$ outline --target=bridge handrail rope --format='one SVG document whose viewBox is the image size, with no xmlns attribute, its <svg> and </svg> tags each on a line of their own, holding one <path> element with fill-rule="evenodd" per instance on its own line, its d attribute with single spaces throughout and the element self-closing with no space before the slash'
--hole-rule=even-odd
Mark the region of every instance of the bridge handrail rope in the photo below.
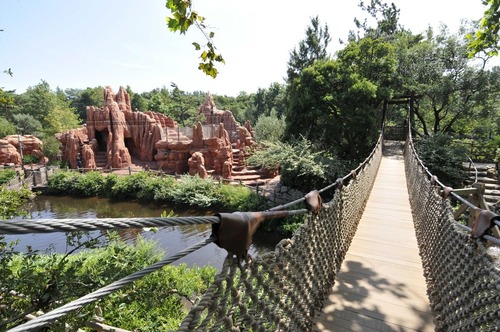
<svg viewBox="0 0 500 332">
<path fill-rule="evenodd" d="M 312 326 L 313 312 L 319 308 L 334 280 L 334 275 L 338 270 L 356 229 L 380 163 L 382 147 L 382 134 L 370 156 L 352 172 L 321 191 L 336 187 L 334 198 L 328 203 L 322 204 L 318 191 L 314 191 L 302 198 L 275 209 L 259 212 L 220 214 L 214 217 L 148 218 L 109 218 L 92 220 L 66 219 L 11 220 L 0 222 L 0 234 L 89 230 L 190 224 L 195 223 L 212 223 L 212 234 L 210 238 L 166 259 L 41 316 L 9 331 L 31 331 L 47 325 L 70 312 L 111 293 L 139 278 L 209 243 L 214 242 L 229 252 L 224 264 L 225 270 L 216 278 L 216 282 L 226 278 L 227 285 L 233 285 L 234 278 L 239 270 L 239 286 L 251 291 L 252 287 L 242 276 L 249 275 L 257 279 L 258 286 L 270 292 L 270 296 L 274 301 L 273 306 L 285 306 L 274 312 L 275 324 L 282 326 L 294 326 L 300 329 Z M 292 238 L 280 242 L 273 253 L 254 259 L 247 253 L 254 232 L 262 221 L 291 215 L 308 213 L 307 209 L 291 210 L 282 210 L 304 201 L 313 214 L 309 214 L 306 222 L 299 229 Z M 280 270 L 284 275 L 280 277 L 274 277 L 274 282 L 282 284 L 285 279 L 296 285 L 289 289 L 281 288 L 282 295 L 275 297 L 275 293 L 256 271 L 265 266 L 267 275 L 275 274 L 276 264 L 288 267 Z M 199 321 L 201 312 L 206 309 L 199 307 L 218 299 L 206 299 L 211 293 L 207 292 L 203 299 L 192 310 L 183 323 L 180 330 Z M 320 241 L 325 250 L 311 251 L 310 243 L 320 240 L 320 234 L 333 227 L 342 229 L 343 237 L 331 230 L 327 234 L 331 241 Z M 220 304 L 231 304 L 232 309 L 227 312 L 227 316 L 233 316 L 238 297 L 231 299 L 232 293 L 218 288 L 217 293 L 225 299 Z M 209 305 L 210 312 L 201 325 L 207 325 L 214 316 L 214 305 Z M 248 317 L 254 327 L 261 326 L 267 318 L 254 319 Z M 232 326 L 231 319 L 223 319 L 215 323 L 216 326 Z M 290 292 L 297 289 L 305 294 L 306 301 Z M 300 265 L 296 265 L 297 257 L 305 257 L 304 252 L 315 257 L 306 257 Z M 294 304 L 281 303 L 283 296 L 292 298 Z M 258 302 L 254 294 L 248 293 L 247 300 Z M 279 310 L 289 318 L 286 322 L 278 314 Z M 296 304 L 304 308 L 300 314 L 295 311 Z M 323 218 L 322 227 L 319 222 L 321 214 L 330 218 Z M 344 180 L 353 180 L 344 187 Z M 307 229 L 315 229 L 311 234 Z M 304 280 L 308 281 L 308 285 L 304 286 Z M 2 224 L 11 224 L 5 228 Z M 336 258 L 327 257 L 334 254 Z M 244 319 L 238 318 L 241 324 Z M 268 307 L 264 311 L 270 313 Z"/>
<path fill-rule="evenodd" d="M 418 155 L 414 146 L 411 131 L 408 131 L 408 141 L 407 143 L 410 147 L 414 155 L 416 160 L 422 169 L 428 176 L 430 180 L 431 184 L 435 184 L 441 188 L 446 199 L 447 195 L 450 195 L 459 201 L 466 205 L 474 211 L 481 211 L 480 207 L 476 206 L 465 198 L 455 193 L 453 188 L 447 186 L 441 182 L 440 182 L 438 178 L 430 172 Z M 491 225 L 487 228 L 491 228 L 493 225 L 500 226 L 500 218 L 494 218 L 497 217 L 494 213 L 490 213 L 489 216 Z M 496 237 L 486 234 L 481 234 L 482 237 L 487 240 L 500 246 L 500 239 Z M 461 224 L 457 221 L 453 221 L 457 224 L 462 228 L 470 232 L 474 232 L 471 227 Z M 477 180 L 477 173 L 476 175 L 476 182 Z"/>
<path fill-rule="evenodd" d="M 456 222 L 452 207 L 448 198 L 453 197 L 470 208 L 472 214 L 480 209 L 470 202 L 454 193 L 452 188 L 447 187 L 429 172 L 428 168 L 423 164 L 414 148 L 410 131 L 407 137 L 405 152 L 405 170 L 416 235 L 421 257 L 430 305 L 434 315 L 436 331 L 493 331 L 498 329 L 500 318 L 500 268 L 489 253 L 496 248 L 486 248 L 486 242 L 479 237 L 471 237 L 471 228 Z M 477 225 L 481 220 L 492 224 L 491 219 L 495 214 L 487 210 L 483 210 L 475 216 Z M 483 235 L 483 238 L 496 242 L 496 238 Z"/>
</svg>

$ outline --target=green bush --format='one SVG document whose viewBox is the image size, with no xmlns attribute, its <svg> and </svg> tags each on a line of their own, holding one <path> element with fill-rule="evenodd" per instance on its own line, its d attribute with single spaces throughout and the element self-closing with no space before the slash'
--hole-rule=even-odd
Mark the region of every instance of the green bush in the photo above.
<svg viewBox="0 0 500 332">
<path fill-rule="evenodd" d="M 244 211 L 262 209 L 267 201 L 246 187 L 220 184 L 210 179 L 202 179 L 196 176 L 182 176 L 179 181 L 172 177 L 161 177 L 149 172 L 141 172 L 127 176 L 118 176 L 114 174 L 104 175 L 97 172 L 80 173 L 74 172 L 59 172 L 49 178 L 49 194 L 63 194 L 81 196 L 100 196 L 118 200 L 138 200 L 147 202 L 170 203 L 206 208 L 212 206 L 229 211 L 239 210 Z"/>
<path fill-rule="evenodd" d="M 19 190 L 10 190 L 4 187 L 5 186 L 0 186 L 0 219 L 6 219 L 11 218 L 17 216 L 27 215 L 27 212 L 25 208 L 30 199 L 34 198 L 34 194 L 30 190 L 23 187 Z M 0 252 L 1 254 L 1 247 Z"/>
<path fill-rule="evenodd" d="M 348 169 L 345 163 L 332 154 L 326 151 L 319 151 L 314 147 L 313 143 L 303 138 L 292 145 L 279 142 L 266 142 L 263 144 L 264 148 L 255 152 L 248 160 L 249 165 L 260 165 L 269 169 L 280 168 L 281 176 L 281 182 L 286 185 L 304 192 L 308 192 L 315 189 L 320 189 L 334 182 L 338 176 L 345 174 Z"/>
<path fill-rule="evenodd" d="M 143 183 L 151 175 L 146 172 L 140 172 L 127 176 L 117 177 L 116 182 L 111 189 L 110 196 L 114 199 L 136 199 L 136 193 L 142 190 Z"/>
<path fill-rule="evenodd" d="M 26 164 L 36 164 L 40 161 L 39 157 L 32 155 L 23 155 L 23 163 Z"/>
<path fill-rule="evenodd" d="M 462 163 L 467 160 L 465 147 L 458 145 L 454 145 L 451 137 L 444 134 L 438 133 L 433 136 L 427 137 L 416 142 L 416 149 L 419 156 L 432 174 L 437 176 L 440 182 L 447 186 L 458 188 L 462 188 L 467 177 L 467 176 L 462 167 Z"/>
<path fill-rule="evenodd" d="M 306 218 L 306 214 L 299 214 L 293 215 L 283 218 L 275 219 L 265 222 L 262 226 L 264 230 L 272 232 L 276 232 L 284 235 L 288 237 L 292 236 L 299 227 L 305 222 Z"/>
<path fill-rule="evenodd" d="M 228 185 L 220 185 L 217 191 L 217 201 L 219 206 L 230 211 L 258 211 L 266 209 L 267 200 L 253 191 L 248 188 L 242 186 Z"/>
<path fill-rule="evenodd" d="M 257 141 L 280 141 L 284 135 L 286 124 L 284 117 L 278 118 L 274 109 L 269 116 L 265 115 L 261 115 L 257 120 L 256 124 L 254 128 Z"/>
<path fill-rule="evenodd" d="M 99 196 L 106 196 L 107 194 L 106 190 L 109 186 L 107 184 L 107 176 L 105 176 L 99 172 L 89 172 L 87 173 L 83 173 L 77 177 L 80 179 L 75 183 L 75 189 L 79 195 L 86 197 Z"/>
<path fill-rule="evenodd" d="M 49 187 L 48 192 L 52 194 L 58 194 L 62 195 L 66 194 L 71 195 L 79 195 L 79 193 L 76 189 L 79 181 L 82 176 L 80 173 L 72 172 L 57 172 L 49 177 L 48 184 Z"/>
<path fill-rule="evenodd" d="M 217 201 L 217 196 L 218 184 L 210 179 L 205 180 L 197 176 L 181 175 L 180 184 L 172 188 L 171 196 L 174 203 L 179 204 L 199 206 L 199 207 L 206 208 L 216 203 Z"/>
<path fill-rule="evenodd" d="M 60 254 L 43 254 L 32 252 L 11 256 L 8 263 L 1 267 L 3 280 L 0 292 L 5 309 L 0 312 L 0 321 L 13 317 L 33 306 L 44 311 L 48 311 L 89 293 L 110 283 L 140 270 L 160 260 L 164 255 L 154 242 L 145 240 L 139 237 L 134 245 L 123 242 L 117 235 L 112 234 L 109 241 L 104 247 L 84 251 L 69 256 Z M 182 266 L 167 266 L 108 296 L 96 303 L 102 309 L 106 324 L 132 330 L 152 331 L 176 329 L 187 312 L 183 305 L 183 301 L 189 301 L 200 296 L 214 279 L 216 269 L 209 266 L 201 268 Z M 76 314 L 64 317 L 52 329 L 56 330 L 66 322 L 74 327 L 84 326 L 82 322 L 92 320 L 95 303 L 86 306 Z M 8 290 L 14 290 L 27 296 L 21 298 Z M 13 327 L 19 321 L 7 327 Z"/>
<path fill-rule="evenodd" d="M 8 182 L 16 177 L 16 173 L 15 170 L 11 169 L 2 169 L 4 170 L 0 170 L 0 185 L 2 185 L 8 183 Z"/>
</svg>

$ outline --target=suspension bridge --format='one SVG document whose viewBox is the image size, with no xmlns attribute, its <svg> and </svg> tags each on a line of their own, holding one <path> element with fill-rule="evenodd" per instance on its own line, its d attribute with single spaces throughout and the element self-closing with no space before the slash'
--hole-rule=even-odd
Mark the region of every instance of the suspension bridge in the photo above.
<svg viewBox="0 0 500 332">
<path fill-rule="evenodd" d="M 127 228 L 204 223 L 212 224 L 211 236 L 181 252 L 85 296 L 15 327 L 10 331 L 33 331 L 50 325 L 58 319 L 117 290 L 189 253 L 213 242 L 229 252 L 223 266 L 208 290 L 192 308 L 179 327 L 179 331 L 429 331 L 495 331 L 500 329 L 500 272 L 489 252 L 488 246 L 500 245 L 500 239 L 488 233 L 500 224 L 498 216 L 463 198 L 435 178 L 421 162 L 413 147 L 410 136 L 403 147 L 385 143 L 382 136 L 370 156 L 357 168 L 328 187 L 310 193 L 298 200 L 263 212 L 222 214 L 214 217 L 153 218 L 80 220 L 11 220 L 0 223 L 0 234 Z M 307 212 L 307 220 L 290 239 L 282 240 L 273 251 L 254 258 L 247 253 L 253 234 L 263 220 Z M 470 225 L 465 225 L 455 220 L 464 212 L 469 214 Z M 336 190 L 329 202 L 322 201 L 321 194 L 327 190 Z M 450 198 L 463 203 L 459 213 L 452 208 Z"/>
</svg>

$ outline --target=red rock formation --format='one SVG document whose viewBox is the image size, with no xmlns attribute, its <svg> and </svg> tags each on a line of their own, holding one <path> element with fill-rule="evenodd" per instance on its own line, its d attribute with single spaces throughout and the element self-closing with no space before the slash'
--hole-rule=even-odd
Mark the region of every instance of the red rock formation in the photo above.
<svg viewBox="0 0 500 332">
<path fill-rule="evenodd" d="M 20 154 L 14 145 L 10 144 L 8 140 L 4 139 L 0 139 L 0 164 L 8 164 L 12 163 L 18 165 L 22 164 L 21 163 L 21 158 Z"/>
<path fill-rule="evenodd" d="M 205 164 L 203 154 L 200 152 L 195 152 L 188 161 L 189 169 L 189 174 L 192 176 L 198 175 L 202 178 L 206 178 L 208 177 L 208 173 L 205 167 Z"/>
<path fill-rule="evenodd" d="M 122 110 L 120 110 L 118 104 L 113 97 L 112 93 L 108 93 L 104 108 L 104 112 L 109 112 L 111 121 L 108 127 L 108 138 L 107 155 L 108 165 L 117 168 L 124 168 L 131 165 L 131 156 L 125 144 L 125 132 L 128 128 L 128 124 L 125 120 L 125 116 Z"/>
<path fill-rule="evenodd" d="M 78 153 L 82 154 L 84 162 L 86 168 L 96 167 L 95 158 L 99 154 L 100 161 L 106 153 L 107 159 L 107 167 L 121 168 L 129 166 L 133 156 L 143 161 L 157 161 L 160 168 L 167 172 L 184 173 L 190 170 L 190 162 L 194 173 L 194 162 L 196 161 L 196 169 L 198 174 L 205 174 L 209 170 L 214 170 L 216 174 L 230 179 L 233 161 L 232 156 L 232 144 L 240 140 L 241 145 L 253 145 L 251 126 L 243 127 L 236 122 L 231 112 L 217 110 L 212 97 L 208 96 L 206 101 L 200 108 L 200 112 L 204 114 L 209 125 L 199 123 L 194 126 L 191 134 L 189 130 L 179 130 L 177 123 L 170 118 L 162 114 L 151 112 L 131 112 L 130 98 L 125 89 L 121 86 L 116 96 L 108 86 L 104 91 L 104 103 L 102 108 L 91 106 L 87 107 L 87 126 L 56 135 L 63 144 L 63 158 L 69 161 L 72 167 L 76 167 L 76 157 Z M 198 153 L 194 159 L 189 160 L 194 153 Z M 205 170 L 198 167 L 199 163 Z"/>
<path fill-rule="evenodd" d="M 92 145 L 85 144 L 87 145 L 83 145 L 82 149 L 83 167 L 87 169 L 94 169 L 96 168 L 96 164 L 95 160 L 94 151 L 91 146 Z"/>
<path fill-rule="evenodd" d="M 235 119 L 232 113 L 229 111 L 218 110 L 212 96 L 208 95 L 204 103 L 199 107 L 199 112 L 205 116 L 204 125 L 216 125 L 223 124 L 223 128 L 227 131 L 229 142 L 237 147 L 241 144 L 245 144 L 247 146 L 255 145 L 253 129 L 249 121 L 245 122 L 244 126 L 241 126 Z M 193 138 L 194 140 L 194 133 Z"/>
<path fill-rule="evenodd" d="M 80 148 L 88 138 L 87 135 L 87 128 L 84 126 L 78 129 L 72 129 L 63 133 L 59 133 L 55 135 L 57 139 L 61 142 L 63 147 L 62 152 L 62 160 L 68 161 L 71 168 L 77 168 L 77 154 L 80 153 Z"/>
<path fill-rule="evenodd" d="M 22 152 L 23 156 L 33 156 L 38 158 L 41 163 L 45 163 L 49 160 L 43 155 L 43 142 L 35 136 L 31 135 L 25 135 L 21 136 L 17 135 L 9 135 L 3 139 L 9 144 L 2 143 L 0 149 L 3 151 L 0 151 L 0 160 L 12 160 L 6 162 L 9 163 L 21 164 L 20 150 L 19 139 L 21 139 L 22 148 Z M 11 145 L 14 149 L 13 149 L 7 145 Z"/>
<path fill-rule="evenodd" d="M 166 127 L 177 127 L 176 121 L 162 114 L 151 112 L 131 112 L 130 98 L 125 89 L 121 86 L 116 96 L 109 86 L 104 89 L 104 106 L 100 108 L 95 106 L 87 106 L 87 122 L 84 137 L 77 135 L 78 141 L 67 132 L 57 135 L 58 139 L 63 143 L 64 159 L 69 161 L 72 168 L 76 167 L 76 155 L 81 152 L 83 144 L 89 144 L 93 151 L 93 157 L 87 149 L 87 158 L 94 158 L 93 162 L 85 159 L 85 164 L 95 165 L 95 155 L 100 151 L 107 154 L 107 167 L 121 168 L 130 166 L 132 156 L 144 161 L 153 161 L 156 153 L 156 143 L 162 139 Z"/>
</svg>

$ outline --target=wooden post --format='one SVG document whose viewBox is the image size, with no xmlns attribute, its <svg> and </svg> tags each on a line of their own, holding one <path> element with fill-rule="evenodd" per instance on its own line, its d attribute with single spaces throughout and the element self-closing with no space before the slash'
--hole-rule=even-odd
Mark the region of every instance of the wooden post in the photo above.
<svg viewBox="0 0 500 332">
<path fill-rule="evenodd" d="M 131 168 L 129 165 L 128 168 L 129 175 L 131 175 Z"/>
</svg>

